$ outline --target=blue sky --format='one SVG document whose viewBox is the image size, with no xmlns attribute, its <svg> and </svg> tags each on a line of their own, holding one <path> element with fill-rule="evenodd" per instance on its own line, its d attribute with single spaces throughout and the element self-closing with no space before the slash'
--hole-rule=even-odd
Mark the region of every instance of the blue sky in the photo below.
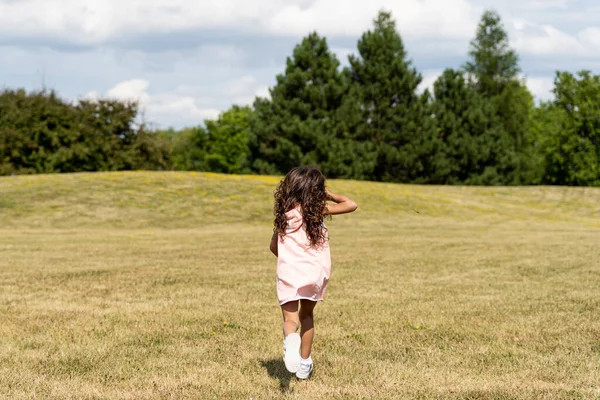
<svg viewBox="0 0 600 400">
<path fill-rule="evenodd" d="M 462 65 L 481 14 L 487 8 L 493 8 L 501 14 L 513 46 L 520 54 L 523 76 L 538 99 L 550 99 L 553 77 L 556 69 L 572 71 L 587 69 L 600 74 L 600 0 L 396 0 L 392 1 L 338 0 L 134 0 L 0 0 L 0 84 L 9 88 L 23 87 L 30 90 L 45 86 L 57 90 L 62 97 L 69 99 L 108 97 L 140 100 L 146 121 L 156 127 L 199 125 L 204 118 L 213 118 L 232 104 L 251 104 L 256 95 L 265 96 L 275 81 L 275 75 L 283 71 L 286 58 L 305 34 L 315 30 L 325 37 L 344 65 L 348 54 L 354 52 L 359 35 L 369 28 L 379 8 L 392 11 L 410 57 L 424 77 L 423 87 L 430 86 L 443 69 Z"/>
</svg>

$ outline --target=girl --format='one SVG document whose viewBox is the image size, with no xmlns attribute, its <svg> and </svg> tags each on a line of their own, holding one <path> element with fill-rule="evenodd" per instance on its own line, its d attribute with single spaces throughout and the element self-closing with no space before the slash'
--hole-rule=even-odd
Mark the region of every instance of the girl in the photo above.
<svg viewBox="0 0 600 400">
<path fill-rule="evenodd" d="M 307 379 L 312 371 L 311 349 L 314 335 L 313 311 L 318 301 L 322 300 L 330 277 L 331 264 L 327 230 L 324 224 L 324 216 L 354 212 L 357 207 L 356 203 L 346 197 L 331 193 L 326 188 L 324 175 L 316 168 L 299 167 L 291 170 L 275 190 L 274 221 L 275 226 L 270 248 L 274 255 L 278 257 L 277 270 L 277 293 L 283 316 L 284 350 L 284 362 L 287 369 L 301 379 Z M 296 332 L 301 325 L 300 336 Z M 327 204 L 328 200 L 336 204 Z"/>
</svg>

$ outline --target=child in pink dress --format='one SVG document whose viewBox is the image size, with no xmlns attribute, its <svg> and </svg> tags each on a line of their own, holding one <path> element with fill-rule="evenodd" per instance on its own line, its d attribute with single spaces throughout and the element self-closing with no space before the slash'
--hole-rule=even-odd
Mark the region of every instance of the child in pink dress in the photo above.
<svg viewBox="0 0 600 400">
<path fill-rule="evenodd" d="M 284 362 L 287 369 L 301 379 L 308 379 L 313 367 L 311 352 L 314 335 L 313 311 L 317 302 L 323 299 L 331 273 L 331 263 L 327 229 L 324 224 L 324 216 L 353 212 L 357 207 L 356 203 L 346 197 L 330 193 L 325 186 L 325 177 L 317 168 L 299 167 L 291 170 L 275 190 L 275 226 L 270 249 L 278 257 L 277 268 L 277 293 L 283 316 L 284 350 Z M 296 333 L 301 326 L 300 335 Z M 327 204 L 328 200 L 336 204 Z"/>
</svg>

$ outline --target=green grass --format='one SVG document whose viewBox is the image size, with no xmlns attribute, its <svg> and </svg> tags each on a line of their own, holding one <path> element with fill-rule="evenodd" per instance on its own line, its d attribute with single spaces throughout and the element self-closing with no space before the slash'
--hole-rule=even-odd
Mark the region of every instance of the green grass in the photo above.
<svg viewBox="0 0 600 400">
<path fill-rule="evenodd" d="M 10 177 L 0 178 L 0 398 L 113 399 L 168 398 L 217 399 L 356 399 L 424 398 L 471 399 L 600 399 L 600 190 L 577 188 L 501 188 L 431 187 L 330 180 L 332 190 L 352 197 L 359 205 L 358 212 L 329 221 L 334 272 L 324 303 L 316 307 L 315 370 L 312 379 L 301 383 L 286 372 L 281 361 L 281 319 L 275 295 L 275 258 L 267 252 L 271 228 L 272 192 L 279 178 L 167 172 L 163 173 L 136 172 Z"/>
</svg>

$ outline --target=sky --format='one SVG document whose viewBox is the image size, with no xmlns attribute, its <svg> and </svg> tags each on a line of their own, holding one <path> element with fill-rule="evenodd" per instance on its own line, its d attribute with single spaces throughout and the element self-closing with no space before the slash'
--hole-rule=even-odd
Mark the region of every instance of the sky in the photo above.
<svg viewBox="0 0 600 400">
<path fill-rule="evenodd" d="M 550 100 L 555 70 L 578 71 L 584 69 L 600 74 L 600 0 L 387 0 L 122 0 L 0 0 L 0 86 L 33 90 L 50 87 L 67 100 L 110 98 L 139 101 L 146 123 L 156 128 L 195 126 L 207 118 L 215 118 L 233 104 L 251 104 L 256 96 L 267 96 L 277 74 L 284 72 L 286 58 L 305 35 L 314 30 L 327 37 L 328 43 L 343 65 L 347 65 L 347 55 L 356 52 L 356 44 L 361 34 L 371 28 L 373 20 L 381 9 L 392 11 L 410 59 L 423 76 L 422 89 L 430 86 L 446 67 L 459 68 L 466 60 L 469 46 L 483 11 L 491 8 L 500 13 L 513 48 L 519 53 L 523 79 L 538 100 Z"/>
</svg>

